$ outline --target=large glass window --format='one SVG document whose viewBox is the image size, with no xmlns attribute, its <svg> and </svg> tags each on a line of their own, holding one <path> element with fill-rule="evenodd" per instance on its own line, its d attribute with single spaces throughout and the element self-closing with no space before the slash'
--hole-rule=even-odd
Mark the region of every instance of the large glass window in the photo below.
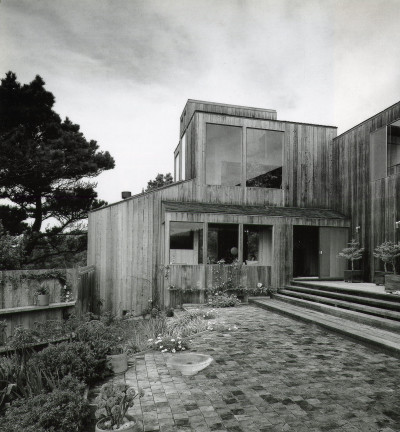
<svg viewBox="0 0 400 432">
<path fill-rule="evenodd" d="M 266 130 L 247 128 L 247 162 L 246 167 L 247 171 L 246 182 L 246 186 L 251 187 L 278 188 L 282 188 L 283 145 L 284 139 L 284 133 L 279 131 Z"/>
<path fill-rule="evenodd" d="M 248 265 L 271 265 L 272 261 L 272 227 L 270 226 L 244 225 L 243 234 L 243 260 Z"/>
<path fill-rule="evenodd" d="M 213 185 L 240 186 L 242 174 L 242 128 L 238 127 L 212 124 L 207 124 L 206 131 L 206 184 Z"/>
<path fill-rule="evenodd" d="M 181 143 L 181 147 L 182 163 L 181 174 L 182 172 L 181 179 L 184 180 L 186 179 L 186 133 L 185 133 L 182 138 Z"/>
<path fill-rule="evenodd" d="M 199 264 L 203 263 L 203 223 L 181 222 L 170 222 L 170 263 L 175 264 Z"/>
<path fill-rule="evenodd" d="M 181 179 L 180 170 L 180 152 L 176 153 L 174 161 L 174 167 L 175 181 L 179 181 Z"/>
<path fill-rule="evenodd" d="M 218 262 L 222 261 L 228 264 L 232 263 L 236 259 L 238 258 L 238 224 L 208 224 L 208 242 L 207 255 L 209 264 L 215 264 Z"/>
<path fill-rule="evenodd" d="M 388 126 L 388 140 L 387 147 L 388 155 L 387 153 L 388 163 L 388 175 L 395 174 L 400 172 L 400 121 L 398 121 Z"/>
</svg>

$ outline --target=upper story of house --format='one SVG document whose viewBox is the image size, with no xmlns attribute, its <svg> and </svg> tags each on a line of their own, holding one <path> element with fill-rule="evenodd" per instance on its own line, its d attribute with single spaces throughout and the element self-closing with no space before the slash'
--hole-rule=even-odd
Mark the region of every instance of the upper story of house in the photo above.
<svg viewBox="0 0 400 432">
<path fill-rule="evenodd" d="M 260 203 L 267 205 L 330 208 L 331 172 L 331 143 L 337 132 L 336 127 L 277 120 L 276 110 L 245 107 L 192 100 L 188 100 L 180 119 L 180 139 L 174 153 L 174 180 L 192 180 L 201 187 L 215 190 L 218 193 L 241 197 L 240 202 L 250 204 Z"/>
</svg>

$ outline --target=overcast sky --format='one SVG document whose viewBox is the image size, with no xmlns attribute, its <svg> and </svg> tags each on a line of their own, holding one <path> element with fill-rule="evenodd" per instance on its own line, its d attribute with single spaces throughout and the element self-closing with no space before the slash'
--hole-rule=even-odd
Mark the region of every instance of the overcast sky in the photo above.
<svg viewBox="0 0 400 432">
<path fill-rule="evenodd" d="M 264 108 L 277 109 L 278 119 L 338 126 L 340 133 L 400 100 L 400 0 L 173 0 L 0 0 L 0 52 L 1 78 L 11 69 L 22 83 L 28 83 L 38 74 L 45 80 L 47 89 L 56 96 L 55 109 L 63 118 L 67 116 L 80 125 L 87 139 L 97 140 L 101 150 L 108 150 L 116 161 L 116 168 L 99 176 L 97 190 L 101 198 L 111 202 L 119 201 L 121 191 L 128 190 L 138 194 L 157 173 L 173 172 L 173 151 L 178 142 L 179 117 L 188 98 Z"/>
</svg>

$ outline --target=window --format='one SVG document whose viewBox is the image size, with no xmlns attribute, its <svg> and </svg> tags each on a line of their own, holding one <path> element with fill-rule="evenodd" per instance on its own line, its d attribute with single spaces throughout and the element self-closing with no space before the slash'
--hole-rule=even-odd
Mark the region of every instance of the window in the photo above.
<svg viewBox="0 0 400 432">
<path fill-rule="evenodd" d="M 175 156 L 174 163 L 174 173 L 175 181 L 179 181 L 181 179 L 180 170 L 180 155 L 179 151 L 178 151 Z"/>
<path fill-rule="evenodd" d="M 272 227 L 270 226 L 244 225 L 243 234 L 243 260 L 248 265 L 271 265 L 272 261 Z"/>
<path fill-rule="evenodd" d="M 199 264 L 203 263 L 203 223 L 181 222 L 170 222 L 170 263 L 175 264 Z"/>
<path fill-rule="evenodd" d="M 214 124 L 206 124 L 206 184 L 211 185 L 240 186 L 242 175 L 242 127 L 227 126 Z"/>
<path fill-rule="evenodd" d="M 400 172 L 400 120 L 382 128 L 370 133 L 370 180 L 375 181 Z"/>
<path fill-rule="evenodd" d="M 387 144 L 387 149 L 388 155 L 387 153 L 388 165 L 388 175 L 396 174 L 400 172 L 400 120 L 388 126 L 388 130 L 387 137 L 388 141 Z"/>
<path fill-rule="evenodd" d="M 282 188 L 283 145 L 284 139 L 284 133 L 279 131 L 266 130 L 247 128 L 247 152 L 246 156 L 247 160 L 246 167 L 247 172 L 246 179 L 246 186 L 251 187 L 278 188 Z"/>
<path fill-rule="evenodd" d="M 237 224 L 208 224 L 208 239 L 207 255 L 209 264 L 215 264 L 222 260 L 226 263 L 229 264 L 238 258 L 238 234 L 239 230 Z"/>
<path fill-rule="evenodd" d="M 182 175 L 181 176 L 181 180 L 185 180 L 186 178 L 186 133 L 185 133 L 182 138 L 181 141 L 181 150 L 182 160 L 181 171 Z"/>
</svg>

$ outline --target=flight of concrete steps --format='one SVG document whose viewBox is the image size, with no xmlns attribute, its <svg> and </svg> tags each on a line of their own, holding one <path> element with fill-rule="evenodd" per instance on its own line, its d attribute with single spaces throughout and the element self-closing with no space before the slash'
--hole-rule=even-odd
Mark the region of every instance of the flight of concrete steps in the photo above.
<svg viewBox="0 0 400 432">
<path fill-rule="evenodd" d="M 327 329 L 335 331 L 385 351 L 389 354 L 400 358 L 400 296 L 390 294 L 338 287 L 334 284 L 330 285 L 304 281 L 293 280 L 290 284 L 279 290 L 272 299 L 258 298 L 251 298 L 250 302 L 260 307 L 282 313 L 298 319 L 319 325 Z"/>
</svg>

